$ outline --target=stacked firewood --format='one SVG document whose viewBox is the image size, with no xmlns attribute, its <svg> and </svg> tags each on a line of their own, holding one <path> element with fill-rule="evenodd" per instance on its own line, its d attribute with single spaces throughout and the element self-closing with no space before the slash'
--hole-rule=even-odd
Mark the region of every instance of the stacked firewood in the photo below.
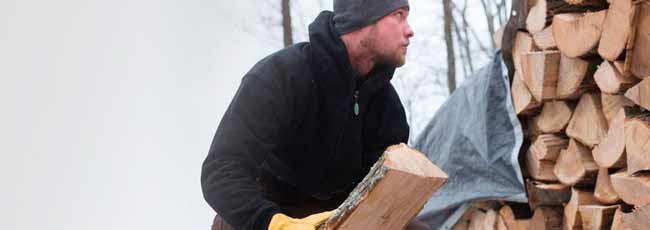
<svg viewBox="0 0 650 230">
<path fill-rule="evenodd" d="M 515 74 L 512 85 L 513 104 L 523 127 L 525 139 L 520 158 L 529 200 L 526 211 L 511 204 L 474 208 L 456 225 L 458 229 L 480 222 L 475 229 L 650 229 L 650 111 L 650 20 L 650 0 L 538 0 L 529 4 L 526 20 L 526 31 L 517 31 L 513 48 Z M 495 219 L 486 221 L 486 216 Z"/>
</svg>

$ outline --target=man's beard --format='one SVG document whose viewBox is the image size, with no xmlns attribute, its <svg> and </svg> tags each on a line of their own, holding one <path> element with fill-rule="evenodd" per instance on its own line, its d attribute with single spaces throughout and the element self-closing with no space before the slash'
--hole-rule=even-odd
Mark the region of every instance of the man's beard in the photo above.
<svg viewBox="0 0 650 230">
<path fill-rule="evenodd" d="M 405 63 L 405 54 L 401 54 L 401 49 L 398 49 L 393 52 L 382 52 L 382 49 L 376 40 L 376 32 L 373 28 L 368 36 L 361 40 L 361 44 L 363 48 L 365 53 L 374 57 L 375 65 L 380 66 L 385 66 L 395 68 L 403 66 Z"/>
<path fill-rule="evenodd" d="M 405 56 L 404 56 L 399 52 L 402 50 L 398 50 L 398 51 L 390 53 L 383 53 L 385 54 L 378 53 L 376 57 L 376 63 L 382 65 L 391 67 L 395 68 L 403 66 L 405 63 Z"/>
</svg>

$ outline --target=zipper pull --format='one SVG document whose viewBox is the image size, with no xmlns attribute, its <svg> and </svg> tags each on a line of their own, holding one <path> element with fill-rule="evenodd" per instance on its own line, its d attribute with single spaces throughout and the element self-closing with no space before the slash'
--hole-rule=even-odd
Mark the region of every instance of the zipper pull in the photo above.
<svg viewBox="0 0 650 230">
<path fill-rule="evenodd" d="M 357 89 L 354 93 L 353 97 L 354 99 L 354 115 L 357 116 L 359 115 L 359 109 L 360 111 L 358 100 L 359 95 L 359 91 Z"/>
</svg>

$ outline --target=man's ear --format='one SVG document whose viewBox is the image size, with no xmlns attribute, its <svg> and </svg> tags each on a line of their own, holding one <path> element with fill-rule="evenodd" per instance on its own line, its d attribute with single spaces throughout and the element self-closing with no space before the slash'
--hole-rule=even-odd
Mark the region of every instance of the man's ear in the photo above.
<svg viewBox="0 0 650 230">
<path fill-rule="evenodd" d="M 514 44 L 516 32 L 520 30 L 525 30 L 527 14 L 528 14 L 528 0 L 513 0 L 509 19 L 507 24 L 504 30 L 502 39 L 501 44 L 502 57 L 505 64 L 507 66 L 509 78 L 511 83 L 515 72 L 513 59 L 512 48 Z"/>
</svg>

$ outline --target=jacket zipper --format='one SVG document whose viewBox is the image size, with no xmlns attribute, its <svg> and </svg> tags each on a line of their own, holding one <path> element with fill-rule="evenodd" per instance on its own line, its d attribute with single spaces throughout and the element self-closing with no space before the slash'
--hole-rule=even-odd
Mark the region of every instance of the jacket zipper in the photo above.
<svg viewBox="0 0 650 230">
<path fill-rule="evenodd" d="M 359 115 L 360 108 L 359 105 L 359 100 L 358 102 L 359 96 L 359 90 L 355 90 L 353 97 L 354 99 L 354 108 L 353 106 L 354 115 L 355 117 Z"/>
</svg>

